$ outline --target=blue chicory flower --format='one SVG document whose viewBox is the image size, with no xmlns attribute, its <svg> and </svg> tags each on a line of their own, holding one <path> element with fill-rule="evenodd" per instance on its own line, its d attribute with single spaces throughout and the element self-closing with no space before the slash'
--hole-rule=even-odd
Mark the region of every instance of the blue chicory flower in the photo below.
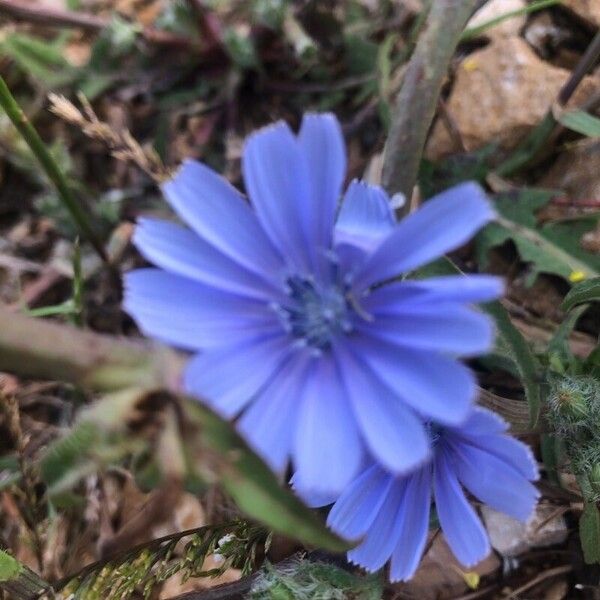
<svg viewBox="0 0 600 600">
<path fill-rule="evenodd" d="M 531 481 L 538 479 L 538 468 L 529 447 L 506 434 L 507 425 L 496 413 L 480 408 L 474 408 L 465 423 L 456 427 L 431 425 L 429 429 L 434 449 L 432 460 L 408 475 L 398 476 L 372 460 L 337 499 L 328 516 L 328 525 L 337 533 L 349 539 L 362 539 L 361 543 L 348 553 L 348 559 L 370 571 L 377 571 L 390 561 L 390 581 L 409 580 L 416 571 L 425 548 L 429 530 L 431 497 L 433 493 L 438 520 L 447 542 L 457 559 L 466 567 L 472 566 L 484 558 L 490 551 L 488 536 L 475 511 L 466 498 L 461 485 L 482 503 L 524 522 L 532 515 L 539 493 Z M 305 495 L 304 499 L 312 506 L 330 505 L 332 498 Z"/>
<path fill-rule="evenodd" d="M 161 186 L 167 201 L 191 229 L 169 222 L 141 217 L 133 239 L 140 252 L 158 267 L 130 271 L 125 278 L 125 307 L 146 334 L 195 354 L 185 369 L 183 387 L 227 418 L 236 418 L 239 429 L 276 472 L 282 472 L 292 458 L 300 487 L 317 492 L 340 492 L 360 469 L 366 449 L 393 473 L 404 473 L 427 461 L 431 445 L 419 414 L 440 423 L 457 424 L 465 419 L 476 393 L 474 376 L 455 358 L 487 351 L 492 343 L 493 328 L 488 318 L 466 305 L 497 298 L 503 288 L 499 279 L 482 275 L 438 277 L 423 281 L 393 279 L 415 269 L 468 241 L 494 214 L 480 187 L 472 182 L 460 185 L 427 202 L 420 210 L 397 224 L 383 189 L 353 180 L 338 211 L 338 201 L 345 176 L 346 158 L 340 126 L 334 115 L 305 115 L 297 137 L 281 122 L 258 131 L 245 144 L 242 167 L 250 203 L 225 180 L 201 163 L 187 160 L 174 178 Z"/>
</svg>

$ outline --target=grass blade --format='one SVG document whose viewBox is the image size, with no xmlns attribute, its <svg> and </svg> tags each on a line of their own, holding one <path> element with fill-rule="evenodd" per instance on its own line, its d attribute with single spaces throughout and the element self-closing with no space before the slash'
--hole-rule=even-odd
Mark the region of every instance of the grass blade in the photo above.
<svg viewBox="0 0 600 600">
<path fill-rule="evenodd" d="M 11 93 L 3 78 L 0 75 L 0 104 L 29 147 L 50 180 L 54 185 L 60 198 L 79 229 L 92 245 L 103 261 L 108 262 L 108 257 L 90 222 L 89 217 L 73 195 L 70 189 L 65 177 L 38 134 Z"/>
</svg>

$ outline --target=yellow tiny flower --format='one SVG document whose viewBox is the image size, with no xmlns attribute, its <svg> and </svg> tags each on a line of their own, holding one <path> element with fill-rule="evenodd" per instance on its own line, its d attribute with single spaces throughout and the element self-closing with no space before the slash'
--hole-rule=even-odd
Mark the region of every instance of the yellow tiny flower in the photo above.
<svg viewBox="0 0 600 600">
<path fill-rule="evenodd" d="M 460 575 L 470 589 L 475 590 L 477 589 L 480 583 L 480 577 L 478 573 L 471 571 L 463 571 L 459 568 L 453 565 L 452 564 L 453 569 Z"/>
<path fill-rule="evenodd" d="M 579 270 L 576 270 L 571 272 L 568 278 L 570 282 L 575 283 L 581 282 L 582 281 L 586 279 L 586 275 L 583 271 Z"/>
<path fill-rule="evenodd" d="M 462 65 L 465 70 L 469 72 L 471 72 L 477 69 L 478 67 L 478 61 L 474 58 L 468 58 L 463 61 Z"/>
</svg>

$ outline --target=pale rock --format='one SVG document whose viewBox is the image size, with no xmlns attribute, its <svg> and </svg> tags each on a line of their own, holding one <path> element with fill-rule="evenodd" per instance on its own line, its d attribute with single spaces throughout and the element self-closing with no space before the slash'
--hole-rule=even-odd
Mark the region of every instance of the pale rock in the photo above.
<svg viewBox="0 0 600 600">
<path fill-rule="evenodd" d="M 540 59 L 524 40 L 518 37 L 498 39 L 485 48 L 470 55 L 458 67 L 453 88 L 447 103 L 448 113 L 454 121 L 468 150 L 474 150 L 494 141 L 506 150 L 516 146 L 544 116 L 555 100 L 559 91 L 570 75 L 568 71 L 551 65 Z M 458 150 L 442 122 L 438 119 L 428 143 L 426 156 L 434 161 Z M 571 101 L 576 104 L 590 95 L 600 85 L 600 78 L 585 77 Z"/>
<path fill-rule="evenodd" d="M 600 27 L 600 0 L 562 0 L 561 5 L 568 9 L 590 25 L 594 27 Z"/>
<path fill-rule="evenodd" d="M 511 12 L 524 8 L 526 4 L 524 0 L 491 0 L 476 12 L 467 24 L 467 28 L 477 27 L 491 20 Z M 501 37 L 509 37 L 518 36 L 526 21 L 526 15 L 522 14 L 507 19 L 486 30 L 482 35 L 489 38 L 493 39 Z"/>
<path fill-rule="evenodd" d="M 556 510 L 555 506 L 539 504 L 532 518 L 524 525 L 519 521 L 487 506 L 483 506 L 481 512 L 493 548 L 502 555 L 508 557 L 519 556 L 531 548 L 544 547 L 566 542 L 568 534 L 568 529 L 563 515 L 557 515 L 548 520 Z"/>
</svg>

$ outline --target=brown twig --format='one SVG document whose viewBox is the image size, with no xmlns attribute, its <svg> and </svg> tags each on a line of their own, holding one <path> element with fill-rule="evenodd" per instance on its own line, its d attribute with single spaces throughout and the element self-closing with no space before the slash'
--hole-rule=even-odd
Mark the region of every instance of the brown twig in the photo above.
<svg viewBox="0 0 600 600">
<path fill-rule="evenodd" d="M 549 569 L 541 573 L 536 577 L 520 587 L 505 596 L 505 600 L 515 599 L 524 592 L 536 586 L 546 580 L 557 576 L 569 573 L 573 570 L 573 566 L 569 564 L 570 565 L 563 565 Z"/>
<path fill-rule="evenodd" d="M 174 352 L 153 346 L 79 330 L 53 322 L 32 318 L 18 314 L 4 307 L 0 307 L 0 370 L 22 374 L 29 377 L 57 380 L 62 379 L 83 385 L 88 384 L 101 391 L 115 389 L 125 383 L 132 385 L 153 386 L 177 389 L 177 380 L 183 361 Z"/>
<path fill-rule="evenodd" d="M 407 198 L 411 198 L 417 175 L 427 134 L 435 113 L 441 88 L 451 59 L 466 24 L 476 5 L 476 0 L 436 0 L 432 5 L 427 21 L 427 25 L 420 37 L 406 71 L 401 89 L 396 100 L 390 132 L 386 145 L 382 178 L 383 185 L 390 195 L 400 192 Z"/>
<path fill-rule="evenodd" d="M 50 27 L 72 27 L 82 29 L 86 31 L 97 33 L 110 26 L 111 20 L 100 16 L 55 8 L 50 6 L 18 0 L 0 0 L 0 14 L 11 18 L 39 24 Z M 140 34 L 147 42 L 158 45 L 167 45 L 172 47 L 189 48 L 195 45 L 194 41 L 188 38 L 150 27 L 141 27 Z"/>
<path fill-rule="evenodd" d="M 595 36 L 576 66 L 568 80 L 561 89 L 556 100 L 560 106 L 565 106 L 568 102 L 585 76 L 597 63 L 600 56 L 600 30 Z"/>
</svg>

